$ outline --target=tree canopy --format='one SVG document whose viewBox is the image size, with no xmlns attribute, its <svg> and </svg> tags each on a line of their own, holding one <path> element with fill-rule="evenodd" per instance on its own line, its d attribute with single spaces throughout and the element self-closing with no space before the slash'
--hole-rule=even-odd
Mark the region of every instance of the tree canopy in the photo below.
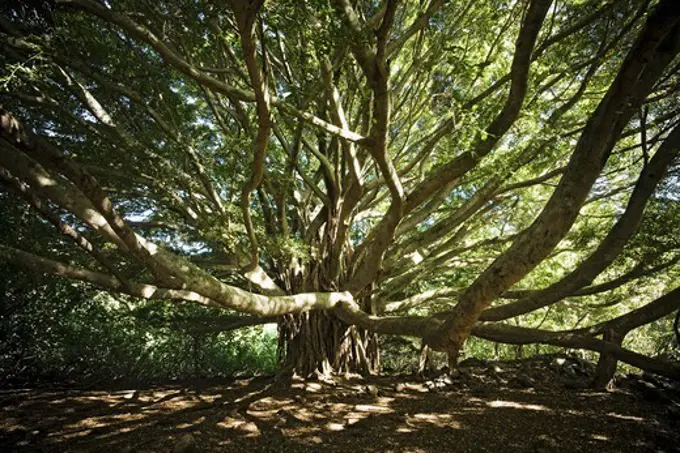
<svg viewBox="0 0 680 453">
<path fill-rule="evenodd" d="M 678 196 L 680 169 L 680 4 L 675 0 L 499 0 L 359 1 L 233 0 L 229 2 L 54 0 L 3 6 L 0 17 L 2 74 L 0 97 L 0 198 L 6 203 L 22 201 L 41 222 L 18 214 L 9 219 L 0 244 L 0 258 L 12 265 L 88 283 L 109 292 L 140 298 L 189 302 L 230 311 L 214 329 L 288 320 L 288 340 L 311 335 L 300 320 L 318 313 L 326 323 L 312 343 L 314 368 L 324 358 L 317 343 L 352 332 L 358 355 L 367 354 L 370 333 L 413 336 L 455 361 L 469 336 L 507 343 L 539 343 L 592 350 L 649 370 L 679 378 L 680 367 L 621 347 L 627 332 L 669 316 L 679 309 L 680 207 Z"/>
</svg>

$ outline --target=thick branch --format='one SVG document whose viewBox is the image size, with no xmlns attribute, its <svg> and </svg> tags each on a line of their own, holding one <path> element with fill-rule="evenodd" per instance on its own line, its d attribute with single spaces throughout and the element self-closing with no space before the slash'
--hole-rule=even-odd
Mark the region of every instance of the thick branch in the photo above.
<svg viewBox="0 0 680 453">
<path fill-rule="evenodd" d="M 558 301 L 591 283 L 594 279 L 612 263 L 621 252 L 629 239 L 636 231 L 642 219 L 645 206 L 658 184 L 665 174 L 668 167 L 680 152 L 680 126 L 676 126 L 649 163 L 643 170 L 636 184 L 625 211 L 598 247 L 596 251 L 574 270 L 558 282 L 519 301 L 499 307 L 484 311 L 483 320 L 490 321 L 498 321 L 530 312 Z"/>
<path fill-rule="evenodd" d="M 664 0 L 649 18 L 644 29 L 623 63 L 615 80 L 591 117 L 577 144 L 564 175 L 544 209 L 534 222 L 507 251 L 482 273 L 461 297 L 460 302 L 442 329 L 442 335 L 447 335 L 452 349 L 457 350 L 463 343 L 482 312 L 489 304 L 546 258 L 552 250 L 566 234 L 575 220 L 583 203 L 621 133 L 634 112 L 650 92 L 655 83 L 680 49 L 680 30 L 677 24 L 680 20 L 680 7 L 674 0 Z"/>
<path fill-rule="evenodd" d="M 605 330 L 609 329 L 625 335 L 626 333 L 639 327 L 653 322 L 659 319 L 669 315 L 680 308 L 680 286 L 672 291 L 645 305 L 613 319 L 585 328 L 574 331 L 574 333 L 593 335 L 602 334 Z"/>
<path fill-rule="evenodd" d="M 476 327 L 473 331 L 473 335 L 491 341 L 514 344 L 530 344 L 537 343 L 572 348 L 585 349 L 602 353 L 610 354 L 619 360 L 644 370 L 675 379 L 680 379 L 680 365 L 645 356 L 608 342 L 587 336 L 570 333 L 559 333 L 542 330 L 495 324 Z"/>
<path fill-rule="evenodd" d="M 23 153 L 62 173 L 74 184 L 88 200 L 94 209 L 111 228 L 130 253 L 148 268 L 160 281 L 164 281 L 171 277 L 166 270 L 161 268 L 152 256 L 155 252 L 156 246 L 137 235 L 116 211 L 111 201 L 92 176 L 48 142 L 32 134 L 24 128 L 22 124 L 6 111 L 0 109 L 0 136 L 21 152 L 7 157 L 5 166 L 14 173 L 12 167 L 19 163 L 25 166 L 24 171 L 19 171 L 14 175 L 23 178 L 24 174 L 41 170 L 35 163 L 31 163 L 29 158 L 21 155 Z M 44 190 L 54 192 L 52 183 L 44 182 L 44 176 L 39 176 L 34 182 Z M 90 210 L 86 209 L 86 218 L 96 217 Z"/>
<path fill-rule="evenodd" d="M 161 288 L 154 285 L 132 282 L 124 287 L 115 277 L 85 269 L 75 267 L 0 244 L 0 259 L 16 264 L 33 271 L 82 281 L 93 284 L 107 290 L 149 299 L 172 299 L 189 301 L 212 307 L 224 308 L 259 316 L 274 316 L 311 310 L 331 310 L 340 302 L 354 303 L 350 293 L 303 293 L 287 296 L 266 296 L 252 293 L 220 282 L 219 291 L 209 291 L 206 285 L 201 292 L 190 289 L 171 289 Z"/>
</svg>

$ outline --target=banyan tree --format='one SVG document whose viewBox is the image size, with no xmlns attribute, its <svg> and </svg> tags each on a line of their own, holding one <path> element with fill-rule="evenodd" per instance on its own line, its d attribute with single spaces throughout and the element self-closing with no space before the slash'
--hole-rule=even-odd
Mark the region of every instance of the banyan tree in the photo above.
<svg viewBox="0 0 680 453">
<path fill-rule="evenodd" d="M 618 360 L 665 376 L 680 377 L 680 366 L 624 348 L 623 338 L 632 330 L 671 315 L 679 309 L 680 210 L 678 199 L 680 164 L 680 3 L 676 0 L 230 0 L 59 0 L 10 3 L 1 7 L 0 200 L 19 200 L 53 229 L 38 241 L 18 225 L 11 242 L 0 243 L 0 259 L 27 270 L 83 281 L 105 291 L 140 298 L 194 303 L 225 310 L 215 328 L 229 329 L 264 323 L 278 322 L 282 366 L 304 375 L 342 371 L 375 372 L 379 367 L 378 335 L 419 337 L 428 349 L 445 352 L 453 367 L 470 335 L 499 343 L 544 344 L 599 352 L 600 381 L 607 382 Z M 578 314 L 580 324 L 560 330 L 544 328 L 545 321 Z"/>
</svg>

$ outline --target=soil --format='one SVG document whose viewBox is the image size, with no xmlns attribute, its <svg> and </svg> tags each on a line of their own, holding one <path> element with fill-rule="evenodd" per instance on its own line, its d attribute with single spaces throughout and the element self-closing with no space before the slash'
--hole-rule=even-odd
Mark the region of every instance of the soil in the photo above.
<svg viewBox="0 0 680 453">
<path fill-rule="evenodd" d="M 20 389 L 0 391 L 0 451 L 5 452 L 194 452 L 447 452 L 680 452 L 680 423 L 677 419 L 677 402 L 670 398 L 649 398 L 635 388 L 622 386 L 609 392 L 586 389 L 587 376 L 523 364 L 479 364 L 475 367 L 428 380 L 409 376 L 362 378 L 355 376 L 312 381 L 252 378 L 223 383 L 170 384 L 123 389 Z"/>
</svg>

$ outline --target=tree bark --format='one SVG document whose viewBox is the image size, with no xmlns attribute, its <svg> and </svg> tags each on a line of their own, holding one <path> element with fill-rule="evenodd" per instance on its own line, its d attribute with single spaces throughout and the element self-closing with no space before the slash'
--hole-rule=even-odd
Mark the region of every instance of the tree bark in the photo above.
<svg viewBox="0 0 680 453">
<path fill-rule="evenodd" d="M 609 352 L 601 352 L 596 368 L 593 384 L 593 388 L 601 390 L 611 388 L 616 370 L 618 362 L 617 358 Z M 620 347 L 625 336 L 626 335 L 609 328 L 603 335 L 603 340 L 614 344 Z"/>
<path fill-rule="evenodd" d="M 317 311 L 284 316 L 279 323 L 279 340 L 278 357 L 282 369 L 291 371 L 305 378 L 317 375 L 329 375 L 333 373 L 359 373 L 364 375 L 379 373 L 380 361 L 377 335 L 364 329 L 346 324 L 328 312 Z"/>
</svg>

